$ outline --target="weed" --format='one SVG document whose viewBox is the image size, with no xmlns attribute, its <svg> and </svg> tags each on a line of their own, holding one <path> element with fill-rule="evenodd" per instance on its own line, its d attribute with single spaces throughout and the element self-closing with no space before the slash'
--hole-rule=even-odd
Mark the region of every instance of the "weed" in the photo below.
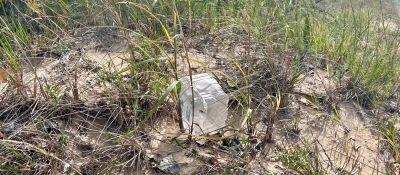
<svg viewBox="0 0 400 175">
<path fill-rule="evenodd" d="M 289 168 L 295 171 L 300 174 L 326 174 L 326 170 L 322 164 L 321 158 L 319 156 L 317 145 L 315 144 L 308 145 L 308 142 L 305 141 L 305 147 L 289 148 L 285 148 L 284 147 L 285 151 L 284 153 L 279 155 L 279 159 L 283 161 Z"/>
<path fill-rule="evenodd" d="M 378 144 L 383 145 L 378 148 L 384 150 L 385 153 L 390 153 L 385 155 L 386 163 L 386 168 L 388 172 L 395 173 L 397 168 L 394 164 L 400 160 L 400 154 L 399 150 L 400 146 L 398 142 L 399 136 L 397 133 L 398 132 L 398 128 L 396 126 L 399 122 L 396 120 L 392 121 L 388 121 L 382 124 L 386 125 L 381 127 L 383 138 L 381 138 L 377 141 L 373 143 L 373 145 Z"/>
<path fill-rule="evenodd" d="M 53 86 L 47 85 L 46 87 L 45 85 L 45 90 L 47 94 L 50 98 L 50 102 L 48 102 L 52 105 L 56 105 L 61 99 L 63 97 L 58 86 Z"/>
</svg>

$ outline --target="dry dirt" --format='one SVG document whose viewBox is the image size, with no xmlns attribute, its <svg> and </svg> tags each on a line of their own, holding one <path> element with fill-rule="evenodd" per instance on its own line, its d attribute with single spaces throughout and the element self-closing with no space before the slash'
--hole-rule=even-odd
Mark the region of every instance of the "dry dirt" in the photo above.
<svg viewBox="0 0 400 175">
<path fill-rule="evenodd" d="M 134 128 L 134 123 L 141 120 L 126 117 L 122 120 L 133 120 L 133 125 L 118 125 L 117 117 L 124 113 L 123 109 L 106 102 L 105 93 L 115 93 L 115 87 L 110 83 L 99 84 L 99 75 L 95 70 L 100 69 L 112 72 L 126 67 L 129 56 L 127 46 L 129 42 L 141 42 L 133 33 L 129 33 L 129 41 L 122 32 L 111 30 L 77 31 L 74 36 L 63 38 L 59 44 L 65 44 L 69 49 L 59 54 L 46 57 L 36 66 L 36 76 L 31 69 L 24 69 L 23 80 L 27 89 L 33 89 L 35 75 L 42 85 L 57 85 L 62 96 L 62 101 L 68 102 L 73 96 L 71 83 L 74 82 L 74 71 L 78 72 L 78 90 L 81 102 L 72 104 L 66 103 L 57 107 L 39 106 L 43 109 L 32 109 L 26 123 L 3 113 L 0 118 L 4 128 L 14 128 L 8 136 L 9 140 L 28 138 L 40 139 L 30 143 L 46 150 L 64 161 L 55 161 L 49 172 L 54 174 L 77 174 L 79 170 L 82 174 L 110 173 L 115 174 L 165 174 L 152 167 L 151 161 L 159 162 L 170 154 L 180 167 L 178 174 L 223 174 L 227 172 L 231 174 L 296 174 L 278 159 L 279 154 L 289 153 L 293 149 L 312 147 L 320 158 L 324 167 L 330 167 L 328 175 L 343 169 L 352 174 L 386 174 L 385 165 L 390 153 L 382 149 L 378 149 L 376 129 L 376 121 L 378 112 L 365 110 L 353 100 L 346 100 L 335 91 L 335 84 L 323 68 L 310 65 L 312 72 L 305 72 L 301 77 L 301 82 L 296 84 L 289 98 L 288 106 L 279 110 L 273 132 L 273 142 L 260 149 L 256 147 L 265 135 L 267 126 L 262 121 L 270 114 L 271 104 L 259 99 L 267 97 L 267 93 L 254 90 L 254 101 L 251 107 L 256 122 L 253 141 L 246 144 L 233 145 L 243 149 L 228 148 L 223 144 L 242 140 L 247 136 L 245 132 L 238 132 L 236 119 L 243 119 L 243 110 L 232 102 L 230 108 L 236 116 L 229 116 L 226 129 L 226 135 L 235 135 L 228 139 L 215 141 L 198 138 L 190 142 L 179 131 L 178 123 L 170 114 L 176 114 L 173 107 L 168 105 L 160 110 L 138 132 L 116 145 L 111 143 L 126 132 Z M 245 47 L 237 38 L 229 39 L 223 30 L 217 33 L 190 40 L 188 52 L 194 73 L 216 71 L 222 80 L 225 73 L 243 88 L 242 76 L 232 60 L 236 58 L 240 65 L 245 65 Z M 58 149 L 46 148 L 58 143 L 57 139 L 62 138 L 58 132 L 46 138 L 38 134 L 23 137 L 21 133 L 26 133 L 37 126 L 40 116 L 55 122 L 67 137 L 65 144 Z M 252 76 L 258 78 L 263 76 L 256 71 L 262 71 L 263 55 L 257 55 L 257 49 L 273 50 L 272 46 L 255 46 L 251 63 L 260 65 Z M 181 48 L 178 55 L 180 76 L 187 75 L 187 66 L 183 60 L 184 52 Z M 9 81 L 5 83 L 0 83 L 0 94 L 16 93 Z M 289 52 L 281 55 L 269 55 L 280 63 L 285 63 L 293 59 Z M 339 114 L 336 121 L 333 110 L 325 102 L 330 98 L 336 99 Z M 112 165 L 119 167 L 108 172 L 105 167 Z M 51 111 L 60 114 L 55 115 L 44 112 L 45 107 Z M 309 101 L 314 97 L 319 99 L 319 103 Z M 231 86 L 225 78 L 227 92 Z M 175 140 L 184 146 L 189 145 L 187 149 L 182 148 Z M 148 98 L 148 104 L 155 104 Z M 40 111 L 43 115 L 38 115 L 34 112 Z M 198 63 L 203 62 L 205 67 Z M 215 133 L 211 137 L 219 135 Z M 108 88 L 109 92 L 103 90 Z"/>
</svg>

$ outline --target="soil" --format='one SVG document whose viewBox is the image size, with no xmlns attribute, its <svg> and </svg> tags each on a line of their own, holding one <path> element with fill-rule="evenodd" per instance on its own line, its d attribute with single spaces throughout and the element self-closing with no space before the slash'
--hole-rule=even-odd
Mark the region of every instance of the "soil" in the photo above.
<svg viewBox="0 0 400 175">
<path fill-rule="evenodd" d="M 224 138 L 219 131 L 214 132 L 205 137 L 195 137 L 189 141 L 186 134 L 180 133 L 175 105 L 170 101 L 166 102 L 138 131 L 116 144 L 115 140 L 127 132 L 132 131 L 143 118 L 145 114 L 129 115 L 124 108 L 109 102 L 108 93 L 118 99 L 117 88 L 111 82 L 100 83 L 100 69 L 110 73 L 125 69 L 129 58 L 128 45 L 133 42 L 140 43 L 140 38 L 131 33 L 127 34 L 116 30 L 76 30 L 72 36 L 62 38 L 54 45 L 63 45 L 70 49 L 61 51 L 57 54 L 45 54 L 40 63 L 23 71 L 24 88 L 28 89 L 30 100 L 17 103 L 12 99 L 8 99 L 9 94 L 16 94 L 16 90 L 9 80 L 0 84 L 0 92 L 2 100 L 0 119 L 3 131 L 0 135 L 3 139 L 20 142 L 14 146 L 22 150 L 35 150 L 29 156 L 43 169 L 36 172 L 40 174 L 97 174 L 163 174 L 167 173 L 188 174 L 297 174 L 305 172 L 295 172 L 279 159 L 280 155 L 289 154 L 295 150 L 306 149 L 319 157 L 323 167 L 328 169 L 327 174 L 341 173 L 358 174 L 387 174 L 388 159 L 393 156 L 391 152 L 378 142 L 377 122 L 378 116 L 384 117 L 400 111 L 395 108 L 391 111 L 383 110 L 366 110 L 347 94 L 341 92 L 327 72 L 323 65 L 313 65 L 305 60 L 303 66 L 308 68 L 300 77 L 301 81 L 296 83 L 288 97 L 287 105 L 278 110 L 273 128 L 272 141 L 260 148 L 260 144 L 267 132 L 266 120 L 273 110 L 270 100 L 275 98 L 271 91 L 259 87 L 269 87 L 267 74 L 282 75 L 290 62 L 295 60 L 294 51 L 290 49 L 283 53 L 278 53 L 272 45 L 252 46 L 251 59 L 246 58 L 246 47 L 239 36 L 230 36 L 227 32 L 221 31 L 188 40 L 188 52 L 194 74 L 215 71 L 223 82 L 224 90 L 229 94 L 236 90 L 230 81 L 234 81 L 240 87 L 245 87 L 242 75 L 236 64 L 245 67 L 249 64 L 255 65 L 252 74 L 247 77 L 253 83 L 250 89 L 254 100 L 250 106 L 253 112 L 255 124 L 252 139 L 247 142 L 243 141 L 250 135 L 244 130 L 238 129 L 238 121 L 244 118 L 243 111 L 235 99 L 231 100 L 229 108 L 233 114 L 226 123 Z M 40 102 L 47 98 L 43 95 L 38 96 L 38 100 L 34 100 L 35 75 L 41 86 L 37 90 L 43 92 L 46 84 L 58 88 L 52 96 L 60 98 L 56 105 Z M 144 95 L 130 100 L 139 102 L 147 112 L 158 100 Z M 188 67 L 184 58 L 184 51 L 180 46 L 178 62 L 179 76 L 187 75 Z M 159 163 L 171 154 L 179 170 L 159 168 Z M 73 100 L 74 81 L 78 84 L 79 100 Z M 266 55 L 259 54 L 261 49 L 267 50 L 270 60 L 265 60 Z M 7 157 L 13 155 L 1 148 L 0 155 Z M 278 69 L 267 70 L 272 66 L 279 65 Z M 174 53 L 167 53 L 172 57 Z"/>
</svg>

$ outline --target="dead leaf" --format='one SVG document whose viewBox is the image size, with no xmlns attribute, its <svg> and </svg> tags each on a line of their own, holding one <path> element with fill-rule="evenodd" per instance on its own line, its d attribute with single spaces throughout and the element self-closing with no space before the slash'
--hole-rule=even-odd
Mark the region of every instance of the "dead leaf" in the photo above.
<svg viewBox="0 0 400 175">
<path fill-rule="evenodd" d="M 9 75 L 9 69 L 0 69 L 0 80 L 2 83 L 6 83 L 7 81 L 7 79 Z"/>
<path fill-rule="evenodd" d="M 6 83 L 9 76 L 10 76 L 10 72 L 12 72 L 12 69 L 10 68 L 6 68 L 8 69 L 0 69 L 0 80 L 2 83 Z M 20 70 L 27 69 L 30 67 L 26 65 L 22 65 L 21 68 L 22 69 Z"/>
</svg>

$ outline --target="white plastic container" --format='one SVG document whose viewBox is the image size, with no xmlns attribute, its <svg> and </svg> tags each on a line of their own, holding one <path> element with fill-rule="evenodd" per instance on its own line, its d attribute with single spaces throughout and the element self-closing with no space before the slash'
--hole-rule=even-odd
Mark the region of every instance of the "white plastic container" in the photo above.
<svg viewBox="0 0 400 175">
<path fill-rule="evenodd" d="M 190 84 L 190 77 L 188 76 L 178 79 L 182 84 L 182 88 L 180 94 L 180 103 L 182 111 L 184 127 L 190 134 L 190 129 L 192 124 L 192 120 L 194 119 L 193 130 L 193 134 L 205 134 L 218 129 L 224 127 L 228 115 L 228 111 L 227 104 L 228 106 L 229 97 L 222 89 L 218 83 L 213 77 L 206 73 L 202 74 L 198 74 L 192 76 L 194 90 L 194 118 L 192 115 L 192 94 Z"/>
</svg>

